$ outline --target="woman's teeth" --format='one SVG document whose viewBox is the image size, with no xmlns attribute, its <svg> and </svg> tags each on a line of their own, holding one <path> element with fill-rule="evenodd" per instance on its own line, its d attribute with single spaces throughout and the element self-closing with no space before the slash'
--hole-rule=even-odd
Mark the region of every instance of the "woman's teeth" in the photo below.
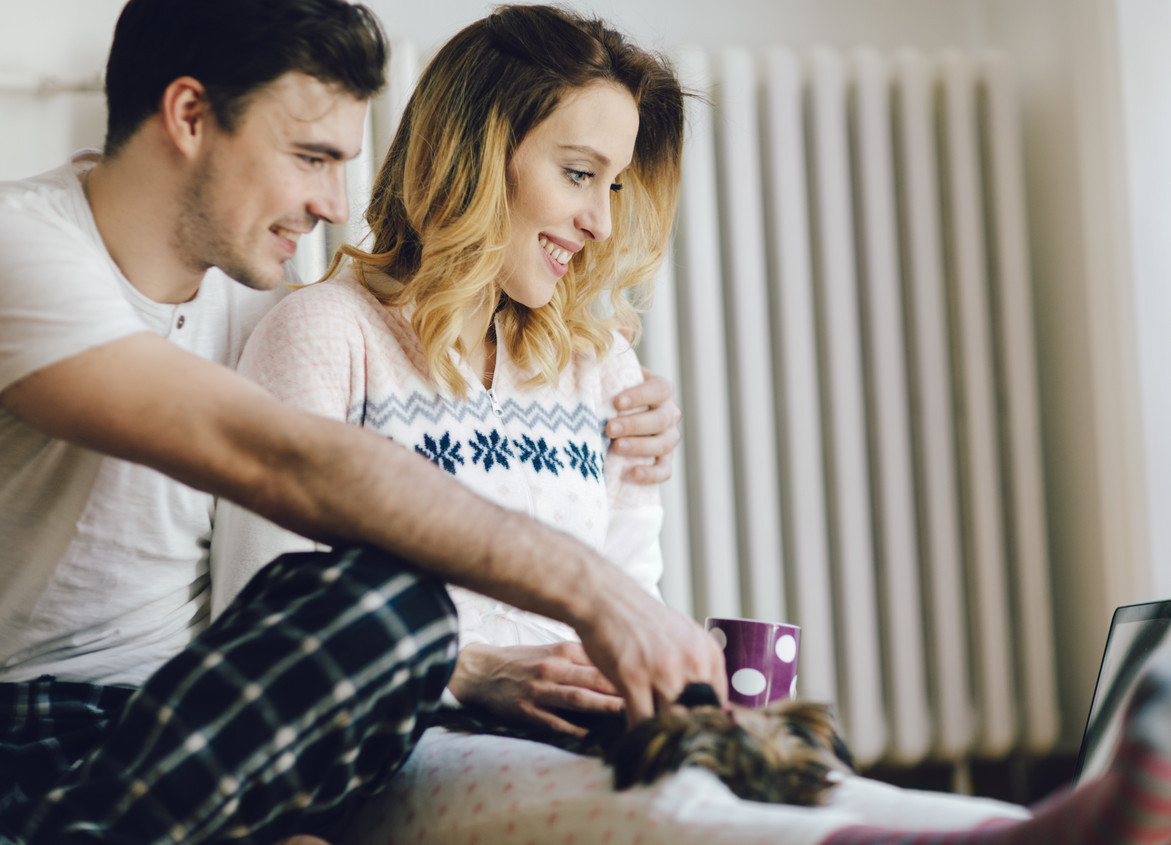
<svg viewBox="0 0 1171 845">
<path fill-rule="evenodd" d="M 555 244 L 551 242 L 544 236 L 539 236 L 539 242 L 541 246 L 554 260 L 563 265 L 568 264 L 572 256 L 572 253 L 559 247 Z"/>
</svg>

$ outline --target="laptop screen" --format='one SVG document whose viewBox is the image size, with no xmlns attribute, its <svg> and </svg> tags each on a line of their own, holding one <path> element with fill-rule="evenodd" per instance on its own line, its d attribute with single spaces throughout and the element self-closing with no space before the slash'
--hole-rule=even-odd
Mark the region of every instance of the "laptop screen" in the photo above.
<svg viewBox="0 0 1171 845">
<path fill-rule="evenodd" d="M 1121 606 L 1116 610 L 1112 619 L 1082 742 L 1075 774 L 1075 781 L 1089 780 L 1102 773 L 1112 759 L 1121 723 L 1134 688 L 1148 663 L 1156 657 L 1171 659 L 1171 600 Z"/>
</svg>

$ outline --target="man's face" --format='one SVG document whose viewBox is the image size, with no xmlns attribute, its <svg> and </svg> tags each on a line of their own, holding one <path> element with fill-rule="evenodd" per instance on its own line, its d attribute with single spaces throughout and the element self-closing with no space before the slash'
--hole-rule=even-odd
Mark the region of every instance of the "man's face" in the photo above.
<svg viewBox="0 0 1171 845">
<path fill-rule="evenodd" d="M 227 132 L 212 119 L 207 120 L 206 137 L 181 200 L 183 206 L 171 245 L 197 270 L 215 266 L 252 289 L 271 289 L 284 278 L 284 263 L 294 255 L 298 238 L 312 229 L 320 219 L 340 224 L 349 215 L 345 184 L 345 163 L 360 152 L 367 103 L 299 72 L 289 72 L 253 95 L 233 132 Z"/>
</svg>

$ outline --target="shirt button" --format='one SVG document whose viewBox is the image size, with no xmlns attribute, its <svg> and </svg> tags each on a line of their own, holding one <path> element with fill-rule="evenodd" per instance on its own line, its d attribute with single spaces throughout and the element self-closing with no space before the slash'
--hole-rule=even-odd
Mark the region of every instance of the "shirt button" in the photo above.
<svg viewBox="0 0 1171 845">
<path fill-rule="evenodd" d="M 180 315 L 176 322 L 176 329 L 180 329 L 184 326 L 185 322 L 185 315 Z"/>
</svg>

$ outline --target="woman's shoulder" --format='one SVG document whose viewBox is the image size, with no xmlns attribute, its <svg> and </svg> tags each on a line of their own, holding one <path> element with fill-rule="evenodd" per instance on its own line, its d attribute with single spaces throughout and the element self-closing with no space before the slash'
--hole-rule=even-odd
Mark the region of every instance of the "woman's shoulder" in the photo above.
<svg viewBox="0 0 1171 845">
<path fill-rule="evenodd" d="M 603 382 L 618 383 L 622 385 L 621 389 L 642 381 L 641 365 L 637 353 L 628 337 L 618 329 L 611 332 L 611 342 L 609 348 L 600 355 L 597 361 L 597 366 L 601 373 Z"/>
<path fill-rule="evenodd" d="M 585 368 L 610 367 L 637 360 L 637 355 L 629 339 L 622 331 L 615 329 L 610 332 L 609 344 L 599 352 L 595 352 L 592 347 L 576 348 L 571 356 L 571 366 L 581 369 Z"/>
<path fill-rule="evenodd" d="M 562 371 L 559 386 L 560 394 L 565 395 L 574 392 L 591 396 L 593 402 L 604 408 L 613 395 L 643 380 L 641 366 L 637 355 L 628 338 L 619 331 L 614 331 L 611 335 L 609 347 L 596 354 L 592 349 L 578 350 L 572 356 L 570 365 Z"/>
<path fill-rule="evenodd" d="M 296 288 L 282 299 L 267 316 L 267 321 L 288 324 L 308 323 L 319 330 L 326 326 L 342 329 L 369 331 L 369 326 L 381 326 L 386 323 L 388 311 L 350 269 L 345 269 L 336 276 Z"/>
<path fill-rule="evenodd" d="M 297 288 L 283 302 L 297 302 L 303 308 L 312 308 L 327 305 L 335 305 L 361 311 L 376 309 L 380 307 L 378 301 L 366 286 L 360 281 L 352 270 L 347 268 L 335 276 Z"/>
</svg>

